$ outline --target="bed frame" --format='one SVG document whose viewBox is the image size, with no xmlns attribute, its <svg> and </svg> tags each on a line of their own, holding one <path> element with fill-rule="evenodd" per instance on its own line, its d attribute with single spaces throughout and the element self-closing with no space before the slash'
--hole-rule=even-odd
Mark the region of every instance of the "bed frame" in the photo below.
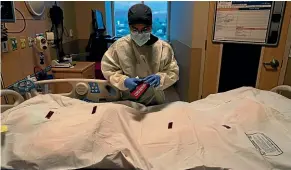
<svg viewBox="0 0 291 170">
<path fill-rule="evenodd" d="M 68 93 L 64 93 L 60 95 L 78 99 L 82 99 L 85 97 L 89 98 L 93 102 L 99 102 L 106 101 L 104 102 L 116 101 L 120 100 L 120 94 L 119 90 L 112 86 L 109 82 L 104 80 L 86 79 L 55 79 L 51 80 L 47 80 L 34 82 L 34 85 L 42 85 L 49 84 L 62 83 L 66 82 L 72 85 L 72 91 Z M 1 90 L 1 96 L 10 95 L 14 97 L 15 102 L 12 104 L 7 104 L 1 105 L 1 112 L 3 112 L 18 105 L 24 101 L 41 94 L 37 92 L 35 86 L 33 88 L 26 92 L 21 94 L 16 91 L 7 89 Z M 282 95 L 286 97 L 291 99 L 291 86 L 284 85 L 280 85 L 270 90 L 271 91 Z M 95 93 L 91 91 L 92 83 L 96 83 L 99 89 L 99 93 Z M 28 81 L 27 79 L 23 81 Z"/>
<path fill-rule="evenodd" d="M 68 83 L 72 86 L 72 90 L 68 93 L 59 94 L 67 97 L 79 99 L 89 102 L 107 102 L 116 101 L 120 100 L 120 91 L 109 83 L 109 82 L 105 80 L 87 79 L 53 79 L 51 80 L 46 80 L 34 82 L 30 80 L 24 80 L 19 82 L 15 85 L 13 90 L 9 89 L 5 89 L 1 90 L 1 96 L 13 96 L 15 102 L 12 104 L 5 104 L 1 105 L 1 111 L 3 112 L 8 109 L 9 109 L 18 105 L 24 101 L 38 95 L 45 94 L 45 92 L 38 92 L 36 87 L 44 87 L 49 84 L 64 83 Z"/>
</svg>

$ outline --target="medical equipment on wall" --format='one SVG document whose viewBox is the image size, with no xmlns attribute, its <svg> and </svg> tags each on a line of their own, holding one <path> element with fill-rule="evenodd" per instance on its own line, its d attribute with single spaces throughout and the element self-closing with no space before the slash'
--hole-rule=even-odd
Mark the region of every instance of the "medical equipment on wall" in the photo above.
<svg viewBox="0 0 291 170">
<path fill-rule="evenodd" d="M 54 41 L 55 37 L 54 39 L 54 33 L 52 32 L 46 32 L 46 37 L 48 45 L 53 46 L 54 45 Z"/>
<path fill-rule="evenodd" d="M 12 1 L 1 1 L 1 23 L 4 22 L 15 22 L 15 17 L 14 6 L 14 2 Z"/>
<path fill-rule="evenodd" d="M 8 33 L 20 33 L 24 31 L 26 27 L 26 22 L 25 18 L 23 14 L 19 9 L 15 8 L 14 7 L 14 2 L 12 1 L 1 1 L 1 52 L 5 52 L 5 53 L 9 51 L 8 46 L 8 42 L 9 38 L 8 37 Z M 24 25 L 22 29 L 19 31 L 8 31 L 8 30 L 5 25 L 5 23 L 15 23 L 16 19 L 15 18 L 15 14 L 14 10 L 18 11 L 19 13 L 22 17 Z M 16 50 L 18 48 L 15 48 L 16 44 L 14 43 L 17 41 L 9 41 L 11 42 L 12 50 Z"/>
<path fill-rule="evenodd" d="M 1 24 L 1 52 L 8 52 L 8 39 L 7 30 L 4 25 L 5 24 Z"/>
<path fill-rule="evenodd" d="M 39 53 L 40 60 L 40 64 L 44 64 L 44 52 L 48 47 L 47 41 L 43 35 L 44 34 L 38 34 L 35 39 L 35 46 Z"/>
<path fill-rule="evenodd" d="M 52 26 L 50 31 L 54 33 L 54 48 L 56 49 L 57 57 L 57 62 L 60 63 L 64 62 L 64 57 L 65 55 L 63 49 L 63 43 L 62 45 L 64 31 L 63 20 L 64 19 L 63 14 L 63 10 L 58 6 L 57 5 L 56 1 L 55 4 L 49 11 L 49 15 L 51 20 Z M 61 30 L 59 30 L 59 27 L 61 27 Z"/>
<path fill-rule="evenodd" d="M 1 52 L 8 52 L 8 37 L 7 32 L 8 34 L 8 30 L 5 26 L 4 23 L 7 22 L 15 22 L 14 6 L 14 2 L 12 1 L 1 1 Z"/>
<path fill-rule="evenodd" d="M 44 52 L 48 47 L 47 41 L 45 37 L 44 38 L 43 34 L 38 34 L 35 39 L 35 43 L 36 47 L 37 48 L 39 52 Z"/>
</svg>

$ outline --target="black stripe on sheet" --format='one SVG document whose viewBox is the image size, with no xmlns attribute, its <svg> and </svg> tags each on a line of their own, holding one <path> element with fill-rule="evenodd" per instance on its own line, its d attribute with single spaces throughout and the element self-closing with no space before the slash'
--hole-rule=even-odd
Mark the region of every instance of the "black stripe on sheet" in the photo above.
<svg viewBox="0 0 291 170">
<path fill-rule="evenodd" d="M 92 112 L 92 114 L 96 113 L 97 106 L 94 106 Z"/>
<path fill-rule="evenodd" d="M 45 118 L 50 119 L 54 112 L 53 111 L 49 111 Z"/>
<path fill-rule="evenodd" d="M 173 123 L 174 122 L 169 122 L 168 127 L 168 129 L 172 129 Z"/>
<path fill-rule="evenodd" d="M 228 129 L 232 128 L 231 127 L 227 125 L 221 125 L 224 127 Z"/>
</svg>

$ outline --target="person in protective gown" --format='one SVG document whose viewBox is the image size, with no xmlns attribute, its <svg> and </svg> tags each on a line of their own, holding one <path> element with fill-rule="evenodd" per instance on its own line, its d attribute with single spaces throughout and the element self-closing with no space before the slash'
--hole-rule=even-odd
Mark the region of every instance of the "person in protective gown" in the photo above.
<svg viewBox="0 0 291 170">
<path fill-rule="evenodd" d="M 104 55 L 101 62 L 101 69 L 104 76 L 114 86 L 122 91 L 122 99 L 134 101 L 147 105 L 161 104 L 165 102 L 165 93 L 162 91 L 174 84 L 179 78 L 179 68 L 175 59 L 173 50 L 169 44 L 162 40 L 151 34 L 152 28 L 152 13 L 150 8 L 143 4 L 136 4 L 129 9 L 128 14 L 128 19 L 130 30 L 130 34 L 117 40 L 115 43 L 113 43 Z M 137 85 L 142 82 L 150 84 L 150 88 L 136 101 L 130 94 L 131 91 L 135 89 Z"/>
</svg>

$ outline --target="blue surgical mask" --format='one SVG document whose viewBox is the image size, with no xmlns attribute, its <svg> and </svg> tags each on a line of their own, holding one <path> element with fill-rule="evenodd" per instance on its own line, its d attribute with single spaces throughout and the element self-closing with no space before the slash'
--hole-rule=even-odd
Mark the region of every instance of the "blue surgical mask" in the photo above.
<svg viewBox="0 0 291 170">
<path fill-rule="evenodd" d="M 131 37 L 135 42 L 138 46 L 143 46 L 149 39 L 150 41 L 150 34 L 152 33 L 148 32 L 149 33 L 143 32 L 144 33 L 131 32 Z"/>
</svg>

